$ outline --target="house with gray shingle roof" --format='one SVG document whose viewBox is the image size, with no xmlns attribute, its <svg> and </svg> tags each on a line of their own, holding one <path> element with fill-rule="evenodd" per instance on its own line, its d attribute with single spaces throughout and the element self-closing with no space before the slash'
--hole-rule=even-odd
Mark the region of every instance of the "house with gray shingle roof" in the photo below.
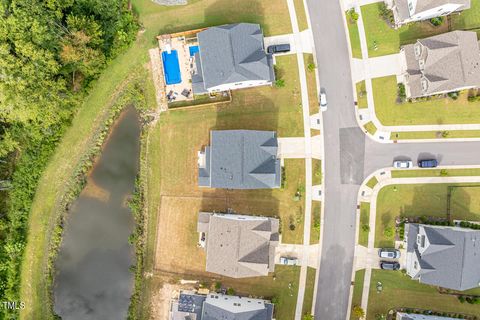
<svg viewBox="0 0 480 320">
<path fill-rule="evenodd" d="M 271 85 L 275 80 L 272 55 L 265 52 L 262 31 L 259 24 L 245 23 L 233 24 L 211 27 L 197 34 L 199 50 L 194 56 L 195 64 L 195 70 L 192 76 L 193 93 L 198 94 L 223 91 L 263 85 Z"/>
<path fill-rule="evenodd" d="M 279 220 L 274 218 L 233 214 L 225 214 L 200 212 L 198 218 L 197 230 L 200 234 L 201 244 L 205 249 L 207 254 L 206 261 L 206 271 L 234 278 L 240 278 L 260 276 L 267 276 L 269 272 L 274 272 L 274 264 L 275 250 L 279 242 Z"/>
<path fill-rule="evenodd" d="M 395 23 L 398 26 L 415 21 L 428 20 L 436 17 L 445 16 L 455 12 L 459 12 L 470 8 L 470 0 L 385 0 L 388 7 L 392 9 L 394 17 Z"/>
<path fill-rule="evenodd" d="M 422 283 L 460 291 L 466 290 L 480 286 L 480 231 L 465 228 L 427 225 L 417 224 L 406 224 L 405 229 L 405 238 L 407 250 L 406 259 L 406 270 L 408 275 Z"/>
<path fill-rule="evenodd" d="M 278 143 L 276 133 L 272 131 L 237 130 L 210 131 L 210 145 L 198 153 L 198 185 L 202 187 L 233 189 L 256 189 L 279 188 L 281 184 L 281 164 L 277 154 L 278 150 Z"/>
<path fill-rule="evenodd" d="M 274 305 L 269 300 L 257 299 L 247 297 L 233 296 L 216 293 L 210 293 L 207 295 L 196 294 L 192 292 L 182 291 L 179 296 L 179 298 L 172 301 L 170 316 L 170 320 L 218 320 L 222 319 L 229 320 L 272 320 L 273 316 Z"/>
<path fill-rule="evenodd" d="M 442 316 L 429 315 L 417 314 L 411 313 L 397 312 L 395 320 L 454 320 L 459 318 L 444 317 Z"/>
<path fill-rule="evenodd" d="M 413 44 L 403 46 L 400 53 L 404 62 L 404 74 L 406 93 L 408 98 L 415 98 L 445 93 L 473 88 L 480 86 L 480 51 L 476 33 L 469 31 L 455 31 L 419 40 Z"/>
</svg>

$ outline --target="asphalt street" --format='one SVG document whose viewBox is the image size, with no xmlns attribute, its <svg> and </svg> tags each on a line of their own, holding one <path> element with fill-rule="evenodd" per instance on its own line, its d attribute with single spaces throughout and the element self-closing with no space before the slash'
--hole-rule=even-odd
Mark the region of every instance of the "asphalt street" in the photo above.
<svg viewBox="0 0 480 320">
<path fill-rule="evenodd" d="M 347 312 L 353 262 L 355 238 L 355 216 L 359 186 L 365 177 L 375 170 L 391 166 L 395 159 L 410 159 L 414 161 L 433 157 L 439 160 L 440 165 L 465 165 L 480 164 L 480 142 L 464 142 L 381 144 L 369 139 L 359 127 L 355 119 L 353 88 L 351 76 L 349 51 L 339 0 L 307 0 L 315 46 L 321 88 L 327 93 L 329 105 L 327 111 L 323 115 L 325 166 L 324 195 L 325 199 L 324 219 L 324 229 L 317 296 L 315 306 L 315 319 L 330 320 L 345 320 Z"/>
</svg>

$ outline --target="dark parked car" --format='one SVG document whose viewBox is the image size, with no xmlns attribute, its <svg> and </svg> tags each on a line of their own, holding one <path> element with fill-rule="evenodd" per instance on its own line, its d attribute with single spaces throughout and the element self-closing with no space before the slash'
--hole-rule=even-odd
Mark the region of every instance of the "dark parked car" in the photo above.
<svg viewBox="0 0 480 320">
<path fill-rule="evenodd" d="M 290 45 L 288 44 L 279 44 L 277 45 L 272 45 L 267 48 L 267 52 L 271 54 L 279 53 L 283 53 L 291 51 L 290 50 Z"/>
<path fill-rule="evenodd" d="M 427 160 L 422 160 L 418 161 L 418 166 L 422 168 L 433 168 L 438 166 L 438 161 L 435 159 L 429 159 Z"/>
<path fill-rule="evenodd" d="M 399 270 L 400 268 L 400 264 L 398 262 L 392 261 L 381 261 L 380 264 L 381 269 L 388 270 Z"/>
</svg>

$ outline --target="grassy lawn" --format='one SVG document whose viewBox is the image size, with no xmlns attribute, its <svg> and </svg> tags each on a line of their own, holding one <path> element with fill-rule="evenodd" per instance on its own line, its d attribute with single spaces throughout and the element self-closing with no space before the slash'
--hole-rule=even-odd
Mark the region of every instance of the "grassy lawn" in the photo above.
<svg viewBox="0 0 480 320">
<path fill-rule="evenodd" d="M 121 85 L 132 72 L 139 70 L 148 63 L 148 49 L 157 46 L 155 36 L 161 33 L 180 31 L 195 28 L 237 22 L 251 22 L 260 23 L 266 35 L 276 35 L 292 32 L 289 17 L 286 1 L 278 0 L 269 1 L 245 0 L 232 5 L 230 0 L 198 0 L 187 6 L 175 7 L 159 6 L 150 1 L 133 0 L 133 4 L 145 29 L 144 33 L 138 35 L 137 39 L 130 49 L 115 59 L 92 86 L 91 90 L 62 140 L 41 178 L 32 207 L 29 225 L 29 236 L 21 271 L 21 299 L 28 307 L 21 312 L 21 319 L 49 319 L 50 313 L 47 302 L 51 297 L 46 287 L 45 272 L 50 233 L 58 212 L 56 206 L 66 190 L 65 183 L 74 171 L 77 164 L 86 150 L 91 137 L 110 105 Z M 264 121 L 264 127 L 278 130 L 280 135 L 296 135 L 303 132 L 301 121 L 301 109 L 297 108 L 300 98 L 297 67 L 291 67 L 289 63 L 296 64 L 296 58 L 277 59 L 288 72 L 292 70 L 293 75 L 288 74 L 286 87 L 281 89 L 264 88 L 243 93 L 236 96 L 231 113 L 233 117 L 245 118 L 240 111 L 243 102 L 252 100 L 249 94 L 257 94 L 255 108 L 249 113 L 253 120 L 262 113 L 259 121 Z M 152 186 L 156 181 L 149 181 L 149 188 L 152 187 L 147 204 L 149 208 L 158 208 L 161 195 L 157 186 Z M 169 132 L 152 131 L 151 143 L 161 143 L 160 134 L 170 136 Z M 153 157 L 163 155 L 163 150 L 151 148 L 149 153 Z M 150 174 L 161 173 L 160 168 L 149 166 Z M 201 123 L 204 119 L 202 114 L 197 114 L 195 125 Z M 192 123 L 184 124 L 182 130 L 191 132 Z M 215 123 L 214 111 L 210 116 L 210 124 Z M 149 225 L 149 232 L 154 233 L 156 226 Z M 153 86 L 145 89 L 153 94 Z M 152 253 L 153 249 L 150 245 L 146 253 Z M 153 266 L 153 262 L 147 260 L 147 266 Z M 156 221 L 157 217 L 153 213 L 151 220 Z M 181 118 L 182 111 L 175 111 Z M 150 107 L 156 102 L 152 99 Z M 154 243 L 150 236 L 149 243 Z M 147 288 L 152 283 L 146 282 Z"/>
<path fill-rule="evenodd" d="M 365 273 L 365 269 L 362 269 L 355 272 L 355 278 L 354 282 L 355 282 L 353 291 L 352 302 L 351 306 L 352 308 L 356 306 L 361 306 L 362 295 L 364 280 Z M 357 320 L 358 318 L 353 316 L 352 312 L 350 318 L 352 320 Z"/>
<path fill-rule="evenodd" d="M 432 169 L 410 170 L 392 170 L 392 178 L 398 178 L 419 177 L 428 177 L 451 176 L 480 176 L 480 168 L 469 168 L 467 169 Z"/>
<path fill-rule="evenodd" d="M 376 133 L 377 129 L 375 125 L 374 125 L 372 121 L 369 122 L 364 125 L 364 129 L 372 135 L 374 135 Z"/>
<path fill-rule="evenodd" d="M 308 29 L 308 24 L 303 0 L 294 0 L 294 3 L 299 30 L 300 31 L 302 31 Z"/>
<path fill-rule="evenodd" d="M 309 104 L 309 110 L 311 115 L 319 113 L 319 96 L 317 92 L 316 75 L 314 70 L 309 70 L 308 66 L 313 65 L 314 67 L 314 62 L 313 55 L 311 54 L 304 53 L 305 71 L 306 75 L 308 92 Z"/>
<path fill-rule="evenodd" d="M 361 47 L 359 33 L 357 22 L 352 21 L 349 16 L 347 12 L 346 14 L 346 18 L 348 29 L 351 47 L 352 53 L 353 58 L 357 58 L 361 59 L 362 57 Z"/>
<path fill-rule="evenodd" d="M 220 280 L 222 285 L 233 288 L 237 294 L 248 296 L 251 295 L 264 297 L 270 299 L 274 297 L 278 298 L 279 303 L 275 305 L 275 318 L 282 320 L 289 320 L 294 318 L 298 288 L 298 283 L 300 275 L 300 267 L 292 266 L 284 266 L 276 265 L 274 274 L 275 278 L 274 280 L 273 275 L 266 277 L 258 277 L 241 279 L 223 278 Z"/>
<path fill-rule="evenodd" d="M 389 77 L 376 78 L 372 80 L 375 105 L 375 111 L 378 118 L 383 125 L 422 125 L 480 123 L 480 102 L 468 102 L 466 93 L 462 93 L 456 101 L 449 98 L 443 98 L 439 99 L 433 98 L 429 100 L 410 103 L 397 104 L 396 101 L 397 84 L 395 76 L 387 76 Z"/>
<path fill-rule="evenodd" d="M 363 108 L 368 108 L 367 95 L 365 84 L 365 81 L 361 81 L 357 83 L 356 83 L 357 103 L 358 108 L 362 109 Z"/>
<path fill-rule="evenodd" d="M 373 177 L 365 184 L 369 187 L 373 189 L 376 185 L 378 182 L 378 180 L 375 176 Z"/>
<path fill-rule="evenodd" d="M 421 216 L 440 217 L 446 217 L 448 186 L 457 186 L 452 193 L 451 204 L 451 213 L 453 219 L 463 219 L 480 221 L 480 186 L 473 184 L 410 184 L 408 185 L 392 185 L 382 188 L 379 193 L 377 199 L 376 225 L 375 234 L 375 247 L 392 247 L 394 243 L 394 239 L 384 234 L 384 230 L 389 227 L 394 229 L 396 217 L 417 217 Z"/>
<path fill-rule="evenodd" d="M 320 233 L 320 229 L 321 207 L 321 202 L 317 201 L 313 201 L 312 204 L 311 226 L 310 239 L 310 244 L 317 244 L 319 243 Z"/>
<path fill-rule="evenodd" d="M 307 276 L 306 283 L 305 292 L 302 310 L 302 314 L 311 314 L 311 311 L 313 302 L 313 298 L 315 282 L 316 269 L 314 268 L 308 267 L 307 272 Z"/>
<path fill-rule="evenodd" d="M 480 29 L 480 1 L 471 1 L 471 8 L 462 12 L 460 15 L 452 15 L 452 23 L 453 29 Z M 478 35 L 479 31 L 476 30 Z"/>
<path fill-rule="evenodd" d="M 440 294 L 435 287 L 422 284 L 397 271 L 376 270 L 372 270 L 372 274 L 367 315 L 368 320 L 374 320 L 376 314 L 382 314 L 386 315 L 391 308 L 400 307 L 404 307 L 419 308 L 441 312 L 457 312 L 478 315 L 480 310 L 480 306 L 466 303 L 461 304 L 455 296 Z M 381 282 L 383 290 L 378 293 L 376 287 L 376 282 Z"/>
<path fill-rule="evenodd" d="M 405 140 L 414 139 L 437 139 L 442 138 L 440 139 L 463 138 L 480 138 L 480 130 L 456 130 L 452 131 L 423 131 L 401 132 L 392 132 L 391 139 L 401 139 Z"/>
<path fill-rule="evenodd" d="M 361 202 L 360 205 L 360 217 L 359 236 L 358 243 L 363 246 L 367 247 L 368 245 L 369 227 L 370 207 L 370 203 L 368 202 Z"/>
<path fill-rule="evenodd" d="M 448 31 L 447 22 L 438 27 L 433 27 L 428 21 L 412 23 L 397 29 L 390 28 L 380 15 L 380 3 L 375 3 L 373 4 L 365 5 L 361 7 L 367 41 L 369 57 L 374 57 L 391 54 L 398 53 L 401 45 L 413 43 L 418 39 L 419 39 L 443 33 Z M 375 42 L 378 48 L 375 51 Z"/>
</svg>

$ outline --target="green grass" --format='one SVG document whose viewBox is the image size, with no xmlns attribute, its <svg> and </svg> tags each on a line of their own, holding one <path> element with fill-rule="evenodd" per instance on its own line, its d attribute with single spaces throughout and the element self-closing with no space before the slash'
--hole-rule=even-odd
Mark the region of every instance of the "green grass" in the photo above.
<svg viewBox="0 0 480 320">
<path fill-rule="evenodd" d="M 312 185 L 318 185 L 322 184 L 322 165 L 321 160 L 316 159 L 312 159 Z"/>
<path fill-rule="evenodd" d="M 311 115 L 319 113 L 319 96 L 317 92 L 316 77 L 315 70 L 309 70 L 308 66 L 311 65 L 315 66 L 313 56 L 312 54 L 304 53 L 305 70 L 306 76 L 308 93 L 309 103 L 309 111 Z"/>
<path fill-rule="evenodd" d="M 307 270 L 307 277 L 305 291 L 303 305 L 302 310 L 302 314 L 311 314 L 311 312 L 313 301 L 314 288 L 315 284 L 316 269 L 314 268 L 308 267 Z"/>
<path fill-rule="evenodd" d="M 303 0 L 294 0 L 294 4 L 296 13 L 299 30 L 300 31 L 302 31 L 308 29 L 308 24 L 307 20 L 306 13 Z"/>
<path fill-rule="evenodd" d="M 422 131 L 400 132 L 392 132 L 391 137 L 393 139 L 401 140 L 420 139 L 438 139 L 467 138 L 480 138 L 480 130 L 456 130 L 452 131 Z"/>
<path fill-rule="evenodd" d="M 397 92 L 397 84 L 395 76 L 387 76 L 389 77 L 376 78 L 372 80 L 373 91 L 375 104 L 375 112 L 380 122 L 384 125 L 422 125 L 455 124 L 480 123 L 480 102 L 468 102 L 466 93 L 462 93 L 456 101 L 449 98 L 433 98 L 429 100 L 410 103 L 406 102 L 401 104 L 396 104 Z"/>
<path fill-rule="evenodd" d="M 355 58 L 361 59 L 362 58 L 362 54 L 360 40 L 358 27 L 357 22 L 353 22 L 349 17 L 348 13 L 346 13 L 346 18 L 348 29 L 351 47 L 352 53 L 352 57 Z"/>
<path fill-rule="evenodd" d="M 374 176 L 365 184 L 369 187 L 373 189 L 377 184 L 378 183 L 378 179 Z"/>
<path fill-rule="evenodd" d="M 367 95 L 365 84 L 365 81 L 361 81 L 357 83 L 356 83 L 357 103 L 358 108 L 362 109 L 363 108 L 368 108 Z"/>
<path fill-rule="evenodd" d="M 462 12 L 460 15 L 451 15 L 452 21 L 452 25 L 453 29 L 480 29 L 480 1 L 471 1 L 471 8 Z M 478 30 L 476 30 L 478 34 Z"/>
<path fill-rule="evenodd" d="M 392 178 L 398 178 L 419 177 L 429 177 L 452 176 L 480 176 L 480 168 L 469 168 L 467 169 L 431 169 L 409 170 L 394 170 L 390 173 L 392 173 Z"/>
<path fill-rule="evenodd" d="M 320 229 L 321 207 L 321 202 L 317 201 L 312 201 L 311 216 L 311 225 L 310 240 L 310 244 L 317 244 L 319 243 L 320 233 Z"/>
<path fill-rule="evenodd" d="M 422 284 L 414 280 L 398 271 L 375 270 L 374 268 L 372 275 L 369 296 L 369 302 L 367 310 L 367 320 L 374 320 L 376 314 L 387 314 L 388 310 L 397 307 L 405 307 L 418 308 L 437 311 L 438 312 L 454 312 L 465 313 L 473 315 L 478 315 L 480 310 L 480 306 L 466 303 L 460 303 L 456 297 L 451 295 L 440 294 L 435 287 Z M 379 294 L 376 287 L 377 282 L 381 282 L 383 289 Z"/>
<path fill-rule="evenodd" d="M 363 289 L 365 273 L 365 269 L 363 269 L 355 272 L 354 289 L 353 288 L 352 302 L 351 307 L 357 306 L 361 306 L 361 304 Z M 353 320 L 357 320 L 359 318 L 354 317 L 352 313 L 349 319 Z"/>
<path fill-rule="evenodd" d="M 388 227 L 394 228 L 396 217 L 417 217 L 422 216 L 446 218 L 447 196 L 449 186 L 457 186 L 452 193 L 451 204 L 451 210 L 452 218 L 455 219 L 480 221 L 480 185 L 472 184 L 411 184 L 405 185 L 392 185 L 383 187 L 378 194 L 377 201 L 376 223 L 375 236 L 375 247 L 393 247 L 394 243 L 394 239 L 386 236 L 383 231 Z"/>
<path fill-rule="evenodd" d="M 374 135 L 376 133 L 377 129 L 375 125 L 374 125 L 372 121 L 369 122 L 364 125 L 364 129 L 369 133 L 372 135 Z"/>
<path fill-rule="evenodd" d="M 446 22 L 442 26 L 434 27 L 428 22 L 417 22 L 406 25 L 396 30 L 389 27 L 380 15 L 380 3 L 372 3 L 374 4 L 365 5 L 361 7 L 367 42 L 369 57 L 375 57 L 390 54 L 398 53 L 401 45 L 413 43 L 418 39 L 419 39 L 443 33 L 449 30 Z M 377 50 L 375 50 L 375 42 L 377 45 Z"/>
<path fill-rule="evenodd" d="M 368 226 L 369 228 L 370 207 L 370 203 L 368 202 L 361 202 L 360 205 L 360 217 L 359 236 L 358 243 L 363 246 L 367 247 L 368 243 L 369 229 L 365 230 L 362 226 Z"/>
<path fill-rule="evenodd" d="M 108 108 L 115 93 L 130 74 L 148 64 L 148 49 L 157 46 L 155 36 L 161 33 L 173 32 L 214 25 L 237 22 L 249 22 L 260 23 L 266 36 L 292 32 L 286 1 L 276 0 L 271 1 L 245 0 L 238 2 L 233 6 L 230 0 L 213 0 L 195 1 L 186 6 L 176 7 L 159 6 L 150 1 L 133 0 L 133 5 L 146 32 L 138 35 L 137 39 L 130 49 L 112 61 L 96 82 L 92 84 L 92 89 L 72 122 L 71 127 L 66 133 L 44 172 L 38 186 L 32 207 L 29 224 L 29 235 L 21 270 L 21 299 L 28 307 L 21 312 L 21 319 L 48 319 L 50 315 L 47 302 L 50 296 L 46 286 L 45 272 L 49 243 L 48 235 L 55 223 L 58 212 L 56 207 L 65 190 L 65 183 L 74 171 L 77 164 L 85 152 L 94 129 Z M 292 69 L 297 75 L 287 78 L 286 94 L 281 89 L 275 92 L 288 102 L 283 103 L 275 100 L 276 94 L 264 95 L 266 88 L 251 92 L 259 96 L 258 112 L 253 115 L 264 112 L 262 120 L 277 128 L 277 121 L 281 121 L 283 125 L 279 125 L 279 135 L 296 135 L 303 132 L 301 121 L 301 109 L 297 107 L 300 100 L 297 68 L 288 64 L 296 64 L 296 59 L 279 57 L 278 62 L 288 70 Z M 241 104 L 241 99 L 248 100 L 248 96 L 239 94 L 236 104 Z M 151 95 L 154 91 L 152 85 L 148 90 Z M 281 115 L 273 109 L 282 110 Z M 158 150 L 152 150 L 152 154 L 157 154 Z M 268 117 L 265 113 L 273 113 Z"/>
<path fill-rule="evenodd" d="M 275 278 L 274 280 L 272 276 L 264 277 L 259 277 L 240 279 L 223 278 L 222 285 L 233 288 L 237 294 L 248 296 L 252 295 L 259 297 L 264 297 L 270 299 L 273 297 L 278 297 L 279 303 L 275 305 L 275 311 L 276 319 L 285 320 L 289 320 L 294 319 L 297 295 L 298 293 L 298 283 L 300 275 L 300 267 L 296 266 L 286 266 L 276 265 L 274 274 Z M 307 273 L 307 284 L 309 279 Z M 305 290 L 309 289 L 308 285 Z"/>
</svg>

